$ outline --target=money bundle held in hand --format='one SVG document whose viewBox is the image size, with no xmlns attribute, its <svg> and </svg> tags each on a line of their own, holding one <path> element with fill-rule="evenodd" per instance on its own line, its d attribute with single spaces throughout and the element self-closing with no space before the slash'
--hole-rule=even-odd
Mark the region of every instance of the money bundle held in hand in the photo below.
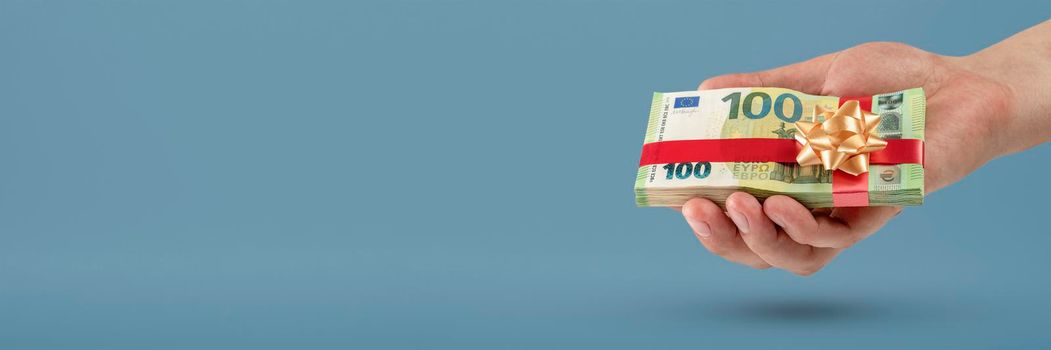
<svg viewBox="0 0 1051 350">
<path fill-rule="evenodd" d="M 846 98 L 810 95 L 782 88 L 730 88 L 724 89 L 654 94 L 635 186 L 637 206 L 680 206 L 692 197 L 705 197 L 724 207 L 727 196 L 738 191 L 750 193 L 761 200 L 774 195 L 788 195 L 809 208 L 841 206 L 922 205 L 924 194 L 924 172 L 922 161 L 926 103 L 924 91 L 920 88 L 878 95 Z M 843 142 L 871 139 L 876 150 L 845 162 L 851 155 L 835 155 L 846 147 L 835 144 L 821 149 L 822 141 L 812 127 L 832 118 L 848 114 L 847 106 L 863 111 L 850 121 L 867 134 Z M 826 164 L 802 165 L 796 159 L 802 148 L 815 147 L 810 156 L 822 156 Z M 861 163 L 868 168 L 856 175 L 847 174 L 835 165 L 848 162 Z M 841 129 L 824 123 L 827 133 L 842 133 Z"/>
</svg>

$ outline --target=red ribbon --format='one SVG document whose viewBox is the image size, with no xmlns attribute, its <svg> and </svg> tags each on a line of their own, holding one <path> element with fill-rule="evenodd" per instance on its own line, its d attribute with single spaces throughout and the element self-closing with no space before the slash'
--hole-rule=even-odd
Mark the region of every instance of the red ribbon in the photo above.
<svg viewBox="0 0 1051 350">
<path fill-rule="evenodd" d="M 802 146 L 793 139 L 751 138 L 735 139 L 682 140 L 647 143 L 643 147 L 639 166 L 670 163 L 705 161 L 712 162 L 767 162 L 796 163 L 796 157 Z M 833 173 L 833 203 L 835 207 L 851 207 L 868 206 L 868 172 L 855 176 L 838 170 Z M 907 163 L 924 164 L 924 144 L 922 140 L 914 139 L 890 139 L 885 149 L 870 153 L 869 164 L 902 164 Z M 862 109 L 871 110 L 871 97 L 863 98 L 840 98 L 840 104 L 848 100 L 859 100 Z"/>
<path fill-rule="evenodd" d="M 665 141 L 648 143 L 643 146 L 640 166 L 665 163 L 706 161 L 713 162 L 769 162 L 796 163 L 796 157 L 802 145 L 793 139 L 753 138 L 741 138 L 739 139 L 713 139 Z M 880 164 L 923 163 L 923 141 L 916 139 L 890 139 L 885 149 L 870 153 L 870 164 Z"/>
</svg>

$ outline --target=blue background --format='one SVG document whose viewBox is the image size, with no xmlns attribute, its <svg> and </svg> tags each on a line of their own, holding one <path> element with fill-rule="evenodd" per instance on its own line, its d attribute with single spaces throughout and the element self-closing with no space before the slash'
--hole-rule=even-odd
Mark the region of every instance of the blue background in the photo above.
<svg viewBox="0 0 1051 350">
<path fill-rule="evenodd" d="M 912 209 L 808 279 L 733 265 L 705 252 L 677 212 L 634 206 L 632 187 L 651 91 L 690 90 L 709 75 L 769 68 L 874 40 L 901 41 L 942 54 L 966 55 L 1048 18 L 1051 3 L 997 1 L 984 3 L 889 1 L 788 3 L 777 1 L 471 1 L 0 1 L 0 347 L 14 349 L 57 348 L 655 348 L 816 347 L 885 348 L 893 346 L 1034 347 L 1051 345 L 1047 196 L 1049 146 L 999 159 Z"/>
</svg>

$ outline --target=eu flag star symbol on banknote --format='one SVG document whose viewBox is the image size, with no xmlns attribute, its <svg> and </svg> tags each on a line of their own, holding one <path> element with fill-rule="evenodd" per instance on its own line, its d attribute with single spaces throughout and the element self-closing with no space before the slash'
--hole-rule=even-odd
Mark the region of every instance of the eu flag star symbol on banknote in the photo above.
<svg viewBox="0 0 1051 350">
<path fill-rule="evenodd" d="M 674 103 L 674 108 L 681 108 L 698 107 L 700 96 L 689 96 L 687 97 L 679 97 L 675 98 Z"/>
</svg>

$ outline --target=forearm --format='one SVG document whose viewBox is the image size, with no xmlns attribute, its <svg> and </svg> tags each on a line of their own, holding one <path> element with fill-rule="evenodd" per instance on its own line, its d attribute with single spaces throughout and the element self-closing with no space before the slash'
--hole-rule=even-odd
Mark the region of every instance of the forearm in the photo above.
<svg viewBox="0 0 1051 350">
<path fill-rule="evenodd" d="M 1003 154 L 1017 152 L 1051 140 L 1051 19 L 1028 29 L 974 54 L 961 58 L 961 62 L 969 71 L 999 82 L 1005 91 L 1002 91 L 1005 115 L 1001 124 L 1010 136 L 1005 136 Z"/>
</svg>

